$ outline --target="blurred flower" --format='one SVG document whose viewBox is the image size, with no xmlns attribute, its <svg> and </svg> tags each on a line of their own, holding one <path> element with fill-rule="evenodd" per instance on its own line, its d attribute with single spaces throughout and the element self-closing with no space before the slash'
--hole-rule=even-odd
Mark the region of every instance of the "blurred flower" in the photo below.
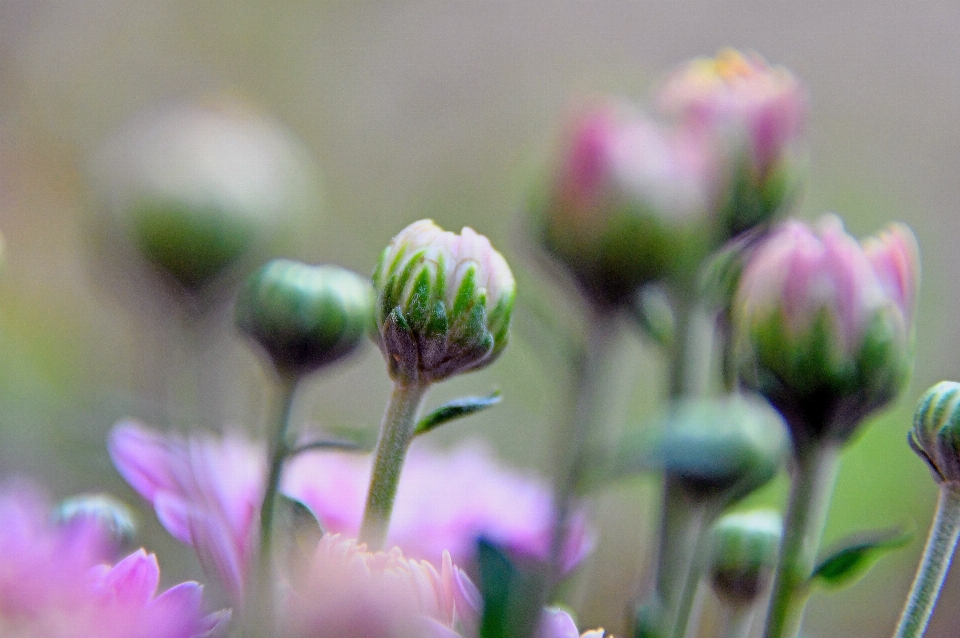
<svg viewBox="0 0 960 638">
<path fill-rule="evenodd" d="M 800 144 L 806 121 L 806 93 L 792 74 L 782 67 L 771 67 L 757 54 L 745 55 L 731 49 L 724 49 L 714 58 L 698 58 L 686 64 L 669 77 L 658 96 L 660 108 L 677 119 L 681 126 L 702 131 L 717 140 L 725 158 L 723 166 L 727 185 L 721 220 L 725 224 L 726 237 L 732 237 L 758 224 L 766 222 L 790 199 L 797 185 L 800 168 Z"/>
<path fill-rule="evenodd" d="M 782 533 L 782 518 L 778 512 L 771 510 L 756 510 L 752 511 L 726 514 L 715 523 L 711 531 L 711 545 L 708 571 L 714 591 L 725 603 L 737 605 L 746 605 L 754 602 L 769 583 L 777 563 Z"/>
<path fill-rule="evenodd" d="M 515 294 L 515 281 L 508 265 L 502 255 L 493 248 L 487 238 L 466 227 L 458 235 L 442 230 L 430 220 L 420 220 L 403 229 L 383 252 L 373 275 L 373 283 L 378 295 L 376 316 L 379 334 L 378 342 L 388 363 L 391 377 L 406 383 L 427 383 L 486 366 L 494 361 L 506 346 Z"/>
<path fill-rule="evenodd" d="M 251 558 L 266 469 L 264 446 L 231 434 L 218 439 L 209 434 L 186 439 L 176 435 L 162 435 L 133 423 L 119 423 L 109 438 L 109 451 L 116 467 L 133 488 L 154 505 L 160 522 L 175 538 L 195 548 L 205 568 L 220 579 L 238 604 L 242 600 Z M 416 446 L 411 450 L 400 484 L 388 538 L 388 546 L 397 546 L 410 556 L 440 565 L 444 551 L 449 551 L 454 562 L 461 565 L 471 563 L 477 536 L 484 535 L 520 554 L 544 558 L 548 552 L 553 516 L 549 488 L 534 480 L 501 468 L 482 448 L 468 447 L 443 455 Z M 310 507 L 328 531 L 356 537 L 360 526 L 371 467 L 370 457 L 326 451 L 301 452 L 286 463 L 280 491 Z M 582 511 L 577 515 L 564 563 L 571 570 L 593 546 Z"/>
<path fill-rule="evenodd" d="M 549 608 L 544 610 L 536 638 L 604 638 L 605 632 L 601 629 L 593 630 L 580 634 L 573 619 L 565 610 L 558 608 Z"/>
<path fill-rule="evenodd" d="M 308 150 L 277 122 L 256 115 L 244 107 L 225 102 L 215 106 L 178 105 L 155 109 L 136 116 L 105 142 L 93 160 L 93 178 L 111 230 L 138 253 L 185 289 L 196 291 L 226 273 L 246 255 L 270 241 L 280 226 L 296 215 L 316 215 L 318 192 L 315 163 Z"/>
<path fill-rule="evenodd" d="M 92 635 L 110 638 L 190 638 L 211 635 L 225 623 L 226 614 L 205 615 L 203 610 L 200 585 L 192 582 L 182 583 L 157 596 L 159 569 L 155 557 L 140 549 L 113 566 L 105 563 L 114 544 L 94 518 L 75 519 L 60 525 L 52 524 L 49 510 L 37 495 L 24 490 L 8 489 L 0 493 L 0 635 L 30 638 L 87 638 Z"/>
<path fill-rule="evenodd" d="M 765 395 L 784 416 L 791 429 L 796 449 L 823 439 L 844 442 L 864 416 L 890 402 L 902 388 L 912 362 L 912 322 L 919 275 L 918 249 L 912 232 L 899 223 L 861 244 L 845 232 L 841 221 L 836 216 L 824 216 L 815 231 L 799 221 L 786 223 L 758 246 L 746 265 L 733 304 L 734 349 L 743 383 Z"/>
<path fill-rule="evenodd" d="M 439 570 L 427 561 L 409 559 L 396 547 L 389 551 L 372 553 L 354 540 L 327 533 L 321 540 L 300 582 L 293 583 L 287 611 L 281 615 L 287 622 L 287 635 L 298 638 L 341 638 L 347 636 L 369 638 L 405 638 L 475 636 L 481 605 L 480 594 L 465 573 L 452 563 L 449 553 L 444 553 Z"/>
<path fill-rule="evenodd" d="M 368 280 L 349 270 L 331 265 L 313 266 L 285 259 L 274 259 L 248 278 L 236 301 L 236 322 L 239 328 L 265 350 L 279 373 L 297 376 L 308 373 L 335 361 L 354 351 L 361 343 L 373 321 L 373 292 Z"/>
<path fill-rule="evenodd" d="M 960 408 L 960 383 L 949 381 L 941 381 L 926 391 L 917 404 L 913 427 L 909 433 L 908 440 L 912 449 L 927 462 L 937 482 L 960 485 Z"/>
<path fill-rule="evenodd" d="M 708 218 L 714 197 L 714 155 L 708 139 L 693 130 L 667 130 L 626 105 L 610 101 L 585 110 L 567 126 L 556 172 L 542 197 L 532 205 L 537 225 L 538 238 L 545 248 L 571 271 L 590 298 L 602 304 L 620 304 L 633 294 L 641 284 L 660 279 L 702 257 L 713 232 Z"/>
</svg>

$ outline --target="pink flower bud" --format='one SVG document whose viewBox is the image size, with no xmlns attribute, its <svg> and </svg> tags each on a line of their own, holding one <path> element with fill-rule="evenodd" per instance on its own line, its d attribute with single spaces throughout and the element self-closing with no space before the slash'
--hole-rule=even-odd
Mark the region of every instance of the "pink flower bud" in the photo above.
<svg viewBox="0 0 960 638">
<path fill-rule="evenodd" d="M 919 277 L 918 251 L 911 231 L 898 224 L 860 244 L 845 231 L 838 217 L 824 216 L 815 230 L 800 222 L 789 221 L 767 238 L 748 259 L 733 305 L 735 350 L 743 383 L 764 394 L 783 413 L 792 430 L 796 447 L 826 437 L 843 442 L 863 417 L 892 400 L 903 385 L 911 363 L 913 311 Z"/>
<path fill-rule="evenodd" d="M 727 188 L 725 214 L 731 236 L 769 219 L 790 195 L 795 185 L 800 142 L 806 123 L 806 93 L 792 74 L 782 67 L 771 67 L 757 54 L 745 55 L 731 49 L 724 49 L 714 58 L 698 58 L 682 67 L 669 77 L 659 95 L 659 104 L 663 111 L 676 117 L 683 125 L 704 131 L 718 139 L 725 150 Z"/>
<path fill-rule="evenodd" d="M 709 238 L 711 225 L 703 223 L 714 203 L 714 159 L 709 140 L 696 130 L 668 130 L 622 103 L 606 102 L 582 112 L 567 128 L 556 175 L 543 200 L 534 205 L 540 216 L 540 239 L 546 248 L 571 270 L 587 294 L 598 302 L 618 304 L 644 283 L 667 276 L 684 250 L 691 242 L 699 250 L 703 241 L 690 241 L 696 233 L 690 233 L 691 227 Z"/>
</svg>

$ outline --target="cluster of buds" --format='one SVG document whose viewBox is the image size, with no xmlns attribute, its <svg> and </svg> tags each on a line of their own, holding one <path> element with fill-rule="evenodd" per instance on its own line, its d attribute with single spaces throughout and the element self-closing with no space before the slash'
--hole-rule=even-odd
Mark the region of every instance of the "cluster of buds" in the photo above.
<svg viewBox="0 0 960 638">
<path fill-rule="evenodd" d="M 838 217 L 825 216 L 814 230 L 801 222 L 787 222 L 759 246 L 746 264 L 733 304 L 734 348 L 742 383 L 766 396 L 788 421 L 796 449 L 826 441 L 844 443 L 865 416 L 891 401 L 904 385 L 911 364 L 913 312 L 919 276 L 918 250 L 912 232 L 899 223 L 860 244 L 845 231 Z"/>
<path fill-rule="evenodd" d="M 545 193 L 532 204 L 538 221 L 538 238 L 546 249 L 569 269 L 588 298 L 595 303 L 614 306 L 629 301 L 640 286 L 653 281 L 693 277 L 709 252 L 732 237 L 768 221 L 785 208 L 798 182 L 801 133 L 805 122 L 805 95 L 798 82 L 785 69 L 769 66 L 760 58 L 725 50 L 713 59 L 696 60 L 672 75 L 658 93 L 657 102 L 668 123 L 658 121 L 621 102 L 604 102 L 578 115 L 567 128 L 556 172 Z"/>
<path fill-rule="evenodd" d="M 386 358 L 391 378 L 405 385 L 423 385 L 488 365 L 499 356 L 507 344 L 510 321 L 515 295 L 515 281 L 506 260 L 491 245 L 487 238 L 465 227 L 460 235 L 445 231 L 429 220 L 421 220 L 408 226 L 395 237 L 381 255 L 373 276 L 373 282 L 377 295 L 376 307 L 377 341 Z"/>
</svg>

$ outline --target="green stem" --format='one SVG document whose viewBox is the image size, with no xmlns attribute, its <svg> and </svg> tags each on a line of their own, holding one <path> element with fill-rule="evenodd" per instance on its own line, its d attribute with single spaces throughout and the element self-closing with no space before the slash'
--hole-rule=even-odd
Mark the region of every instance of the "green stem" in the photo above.
<svg viewBox="0 0 960 638">
<path fill-rule="evenodd" d="M 277 495 L 279 491 L 283 463 L 290 449 L 289 436 L 290 418 L 297 381 L 294 376 L 281 376 L 279 386 L 277 415 L 269 445 L 269 471 L 260 510 L 259 545 L 254 584 L 251 589 L 254 599 L 248 603 L 250 625 L 253 629 L 250 636 L 272 635 L 275 615 L 272 554 L 273 522 Z"/>
<path fill-rule="evenodd" d="M 678 562 L 676 566 L 680 571 L 682 578 L 677 584 L 675 591 L 680 593 L 676 606 L 669 635 L 675 638 L 684 638 L 691 621 L 695 615 L 699 617 L 699 611 L 695 612 L 698 590 L 705 566 L 706 537 L 713 524 L 722 510 L 721 503 L 709 502 L 695 504 L 695 517 L 688 524 L 684 541 L 682 562 Z"/>
<path fill-rule="evenodd" d="M 744 604 L 726 604 L 723 608 L 723 625 L 721 638 L 748 638 L 749 636 L 756 606 L 752 604 L 746 603 Z"/>
<path fill-rule="evenodd" d="M 765 638 L 793 638 L 797 635 L 807 597 L 806 581 L 812 573 L 823 532 L 839 466 L 840 445 L 831 443 L 808 446 L 796 452 L 794 473 L 784 527 L 785 536 L 781 548 L 778 566 L 774 579 L 766 623 Z"/>
<path fill-rule="evenodd" d="M 384 416 L 376 449 L 373 470 L 359 540 L 367 544 L 369 551 L 380 551 L 384 546 L 404 460 L 413 435 L 417 414 L 428 385 L 404 385 L 398 382 L 394 387 Z"/>
<path fill-rule="evenodd" d="M 592 426 L 594 422 L 597 397 L 603 369 L 606 363 L 613 329 L 612 317 L 596 311 L 589 318 L 588 332 L 585 345 L 576 362 L 576 385 L 573 405 L 560 440 L 562 446 L 558 451 L 561 473 L 556 481 L 554 498 L 555 508 L 548 567 L 548 587 L 554 588 L 561 579 L 563 571 L 562 556 L 569 534 L 569 524 L 578 489 L 582 484 L 584 470 L 591 453 L 588 443 Z"/>
<path fill-rule="evenodd" d="M 922 560 L 920 564 L 907 602 L 902 614 L 895 634 L 895 638 L 918 638 L 923 635 L 935 606 L 960 535 L 960 486 L 948 483 L 941 483 L 936 514 L 929 533 Z"/>
</svg>

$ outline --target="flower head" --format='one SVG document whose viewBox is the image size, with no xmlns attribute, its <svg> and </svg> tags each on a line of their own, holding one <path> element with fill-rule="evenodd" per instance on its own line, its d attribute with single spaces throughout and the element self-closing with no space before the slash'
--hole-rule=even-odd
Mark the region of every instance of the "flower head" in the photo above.
<svg viewBox="0 0 960 638">
<path fill-rule="evenodd" d="M 376 315 L 379 344 L 384 353 L 392 377 L 405 383 L 427 383 L 486 366 L 495 360 L 506 346 L 515 294 L 515 281 L 506 260 L 491 245 L 487 238 L 465 227 L 459 235 L 444 231 L 430 220 L 421 220 L 410 225 L 400 232 L 383 252 L 373 276 L 373 283 L 378 296 Z"/>
<path fill-rule="evenodd" d="M 911 364 L 913 311 L 920 270 L 915 239 L 907 227 L 897 224 L 861 244 L 845 232 L 839 218 L 826 215 L 815 230 L 800 222 L 787 222 L 760 245 L 746 263 L 733 303 L 734 343 L 742 382 L 764 394 L 784 415 L 793 433 L 795 448 L 825 437 L 842 442 L 848 438 L 861 418 L 892 400 L 903 386 Z"/>
<path fill-rule="evenodd" d="M 93 635 L 108 638 L 197 638 L 208 634 L 226 618 L 222 613 L 208 616 L 204 613 L 201 596 L 202 588 L 195 582 L 182 583 L 158 595 L 159 571 L 156 558 L 140 549 L 114 565 L 109 564 L 113 540 L 97 520 L 87 516 L 52 525 L 49 509 L 36 494 L 19 489 L 0 493 L 0 634 L 27 638 L 85 638 Z"/>
<path fill-rule="evenodd" d="M 623 104 L 608 102 L 583 111 L 567 128 L 556 174 L 542 199 L 534 203 L 540 243 L 572 272 L 585 292 L 595 302 L 618 305 L 635 292 L 639 285 L 671 275 L 689 257 L 698 260 L 713 232 L 708 216 L 714 197 L 714 155 L 706 137 L 693 130 L 669 130 Z"/>
<path fill-rule="evenodd" d="M 908 441 L 911 447 L 929 466 L 938 483 L 960 484 L 960 383 L 949 381 L 943 381 L 928 389 L 918 402 L 915 414 L 913 427 L 908 436 Z"/>
<path fill-rule="evenodd" d="M 806 95 L 800 84 L 787 69 L 770 66 L 757 54 L 743 54 L 732 49 L 724 49 L 713 58 L 699 58 L 689 62 L 671 75 L 659 93 L 660 108 L 675 117 L 686 126 L 702 130 L 713 136 L 724 150 L 727 187 L 724 215 L 728 235 L 733 236 L 770 218 L 790 196 L 796 185 L 800 152 L 799 146 L 806 122 Z"/>
<path fill-rule="evenodd" d="M 237 436 L 200 435 L 187 439 L 177 435 L 162 435 L 132 423 L 120 423 L 109 437 L 109 451 L 116 467 L 133 488 L 153 504 L 161 523 L 175 538 L 194 547 L 206 569 L 222 581 L 237 604 L 241 604 L 253 553 L 257 519 L 266 471 L 264 446 Z M 544 558 L 548 553 L 553 516 L 549 490 L 539 482 L 500 467 L 488 453 L 477 447 L 467 447 L 446 455 L 413 446 L 400 483 L 387 545 L 398 546 L 409 556 L 439 564 L 446 550 L 458 565 L 471 562 L 476 538 L 485 534 L 517 553 Z M 359 530 L 371 464 L 370 458 L 344 453 L 318 451 L 301 453 L 287 462 L 280 491 L 310 507 L 328 531 L 355 537 Z M 593 546 L 583 513 L 579 513 L 564 556 L 566 568 L 573 568 Z"/>
</svg>

